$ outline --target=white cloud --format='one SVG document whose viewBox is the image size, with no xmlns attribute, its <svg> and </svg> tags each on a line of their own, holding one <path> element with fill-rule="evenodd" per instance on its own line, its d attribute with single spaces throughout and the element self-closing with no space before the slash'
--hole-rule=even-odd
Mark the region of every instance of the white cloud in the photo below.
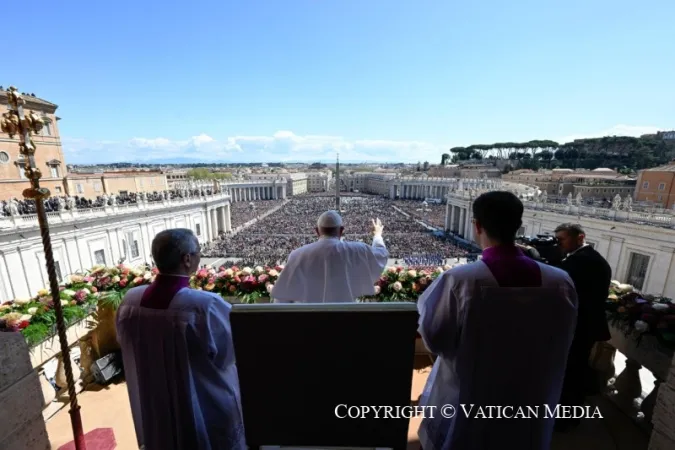
<svg viewBox="0 0 675 450">
<path fill-rule="evenodd" d="M 63 138 L 63 146 L 67 163 L 139 162 L 161 160 L 167 161 L 179 159 L 184 160 L 212 162 L 277 162 L 334 160 L 339 151 L 341 160 L 394 162 L 405 161 L 415 162 L 427 160 L 433 162 L 440 159 L 440 155 L 448 146 L 417 142 L 378 140 L 362 140 L 350 141 L 340 136 L 307 135 L 301 136 L 289 131 L 281 130 L 270 136 L 233 136 L 221 141 L 204 134 L 184 140 L 174 141 L 164 138 L 133 138 L 127 141 L 90 142 L 80 139 Z"/>
<path fill-rule="evenodd" d="M 339 151 L 342 161 L 373 162 L 409 162 L 428 161 L 433 164 L 440 160 L 442 154 L 455 144 L 438 144 L 422 141 L 398 141 L 378 139 L 349 140 L 339 136 L 311 135 L 297 135 L 291 131 L 281 130 L 269 136 L 235 136 L 220 140 L 204 134 L 181 140 L 172 140 L 165 138 L 133 138 L 126 141 L 88 141 L 83 139 L 63 138 L 63 146 L 67 163 L 81 164 L 86 163 L 170 161 L 176 160 L 191 162 L 248 162 L 333 161 Z M 576 139 L 616 135 L 635 136 L 657 132 L 659 128 L 651 126 L 617 125 L 601 132 L 572 135 L 556 140 L 562 143 Z M 487 139 L 478 136 L 473 143 L 478 144 Z"/>
</svg>

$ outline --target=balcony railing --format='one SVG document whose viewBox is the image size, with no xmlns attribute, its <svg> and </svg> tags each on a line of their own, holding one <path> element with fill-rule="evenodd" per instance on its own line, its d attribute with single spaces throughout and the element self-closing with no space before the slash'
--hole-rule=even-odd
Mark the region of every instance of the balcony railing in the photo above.
<svg viewBox="0 0 675 450">
<path fill-rule="evenodd" d="M 555 202 L 536 200 L 525 200 L 524 205 L 526 209 L 531 209 L 552 212 L 580 217 L 587 217 L 618 222 L 625 222 L 669 228 L 675 228 L 675 216 L 674 212 L 668 211 L 659 212 L 645 211 L 635 211 L 623 209 L 605 208 L 594 206 L 589 206 Z M 471 200 L 475 198 L 484 191 L 479 190 L 473 191 L 452 192 L 448 196 L 449 199 Z"/>
<path fill-rule="evenodd" d="M 187 205 L 194 205 L 216 201 L 229 200 L 230 196 L 227 192 L 201 196 L 167 199 L 159 201 L 139 201 L 136 203 L 130 203 L 111 206 L 104 206 L 81 209 L 72 209 L 68 210 L 64 209 L 56 212 L 48 212 L 47 215 L 50 224 L 67 223 L 96 218 L 117 215 L 136 214 L 143 212 L 174 208 L 178 206 Z M 0 217 L 0 231 L 5 231 L 19 229 L 32 228 L 38 226 L 37 214 L 28 214 L 26 215 L 19 215 Z"/>
</svg>

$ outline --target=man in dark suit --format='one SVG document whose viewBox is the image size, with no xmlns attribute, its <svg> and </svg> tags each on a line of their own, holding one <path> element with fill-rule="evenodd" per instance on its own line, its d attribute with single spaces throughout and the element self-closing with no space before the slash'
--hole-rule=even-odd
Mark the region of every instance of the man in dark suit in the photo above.
<svg viewBox="0 0 675 450">
<path fill-rule="evenodd" d="M 570 349 L 560 405 L 583 406 L 586 395 L 597 389 L 597 381 L 588 363 L 592 348 L 596 342 L 610 340 L 610 334 L 605 312 L 605 305 L 611 280 L 611 268 L 605 259 L 592 247 L 585 242 L 585 232 L 579 224 L 567 224 L 559 225 L 555 230 L 559 247 L 566 256 L 558 266 L 566 271 L 574 282 L 578 298 L 578 318 L 574 338 Z M 562 432 L 579 425 L 580 419 L 558 419 L 555 428 Z"/>
</svg>

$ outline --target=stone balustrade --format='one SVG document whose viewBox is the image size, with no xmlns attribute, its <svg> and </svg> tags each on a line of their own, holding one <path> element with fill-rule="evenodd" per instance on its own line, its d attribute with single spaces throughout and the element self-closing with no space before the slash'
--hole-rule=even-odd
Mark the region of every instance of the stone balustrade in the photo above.
<svg viewBox="0 0 675 450">
<path fill-rule="evenodd" d="M 670 228 L 675 228 L 675 216 L 668 211 L 659 212 L 643 211 L 630 211 L 614 209 L 564 203 L 544 202 L 540 200 L 527 200 L 523 202 L 526 209 L 545 211 L 579 217 L 587 217 L 620 222 L 624 222 L 663 227 Z M 474 191 L 466 190 L 460 191 L 456 191 L 448 193 L 448 199 L 465 200 L 470 201 L 482 193 L 488 191 L 485 189 L 479 189 Z"/>
<path fill-rule="evenodd" d="M 597 345 L 591 357 L 591 363 L 601 375 L 602 381 L 607 383 L 606 395 L 623 411 L 630 416 L 651 435 L 649 450 L 669 450 L 675 448 L 675 361 L 673 351 L 663 346 L 652 336 L 643 336 L 639 343 L 634 337 L 615 327 L 610 327 L 611 340 Z M 654 387 L 643 386 L 643 378 L 639 372 L 646 369 L 654 376 Z M 617 351 L 626 357 L 624 369 L 619 373 L 615 373 L 615 359 Z"/>
<path fill-rule="evenodd" d="M 104 206 L 85 209 L 62 210 L 57 212 L 51 212 L 47 213 L 49 224 L 56 224 L 76 222 L 84 220 L 117 215 L 139 214 L 144 212 L 175 208 L 184 205 L 193 205 L 202 203 L 208 205 L 213 202 L 220 202 L 231 199 L 230 195 L 226 192 L 209 195 L 168 199 L 150 202 L 142 201 L 111 206 Z M 38 226 L 37 214 L 30 214 L 5 217 L 0 217 L 0 231 L 15 230 L 26 228 L 33 228 Z"/>
</svg>

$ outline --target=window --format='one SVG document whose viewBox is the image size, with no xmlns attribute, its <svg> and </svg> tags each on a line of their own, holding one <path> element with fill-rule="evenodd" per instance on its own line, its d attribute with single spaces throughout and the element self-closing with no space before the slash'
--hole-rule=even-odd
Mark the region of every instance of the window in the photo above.
<svg viewBox="0 0 675 450">
<path fill-rule="evenodd" d="M 26 175 L 25 174 L 25 170 L 22 164 L 20 165 L 18 165 L 19 177 L 19 178 L 23 180 L 27 179 Z"/>
<path fill-rule="evenodd" d="M 57 278 L 59 282 L 62 282 L 63 280 L 62 274 L 59 261 L 54 261 L 55 266 L 55 270 Z"/>
<path fill-rule="evenodd" d="M 201 228 L 199 223 L 198 223 L 195 225 L 196 229 L 196 236 L 201 236 Z"/>
<path fill-rule="evenodd" d="M 660 183 L 658 186 L 658 190 L 662 191 L 665 190 L 665 183 Z"/>
<path fill-rule="evenodd" d="M 59 177 L 59 173 L 58 166 L 50 166 L 50 171 L 52 179 L 53 178 L 57 178 Z"/>
<path fill-rule="evenodd" d="M 105 265 L 106 263 L 105 255 L 105 251 L 101 249 L 94 252 L 94 255 L 95 265 Z"/>
<path fill-rule="evenodd" d="M 640 290 L 644 287 L 644 283 L 646 276 L 650 258 L 649 256 L 637 253 L 631 253 L 629 263 L 626 282 L 631 285 Z"/>
<path fill-rule="evenodd" d="M 58 186 L 55 187 L 55 192 L 60 193 L 62 193 L 62 188 Z"/>
<path fill-rule="evenodd" d="M 96 182 L 95 184 L 94 182 L 94 188 L 95 192 L 100 192 L 101 190 L 101 184 L 100 182 Z"/>
<path fill-rule="evenodd" d="M 134 237 L 135 232 L 125 232 L 125 240 L 128 246 L 128 250 L 125 254 L 129 255 L 132 261 L 140 256 L 138 240 Z"/>
<path fill-rule="evenodd" d="M 46 122 L 51 119 L 49 119 L 45 117 L 45 123 L 42 129 L 42 136 L 50 136 L 52 135 L 51 124 L 52 123 Z"/>
<path fill-rule="evenodd" d="M 1 152 L 0 153 L 0 163 L 5 164 L 9 162 L 9 154 L 3 151 Z"/>
<path fill-rule="evenodd" d="M 78 194 L 82 194 L 83 192 L 83 188 L 81 184 L 76 184 L 76 191 Z"/>
<path fill-rule="evenodd" d="M 643 189 L 648 189 L 649 187 L 649 183 L 650 182 L 646 181 L 644 182 L 643 183 Z"/>
</svg>

